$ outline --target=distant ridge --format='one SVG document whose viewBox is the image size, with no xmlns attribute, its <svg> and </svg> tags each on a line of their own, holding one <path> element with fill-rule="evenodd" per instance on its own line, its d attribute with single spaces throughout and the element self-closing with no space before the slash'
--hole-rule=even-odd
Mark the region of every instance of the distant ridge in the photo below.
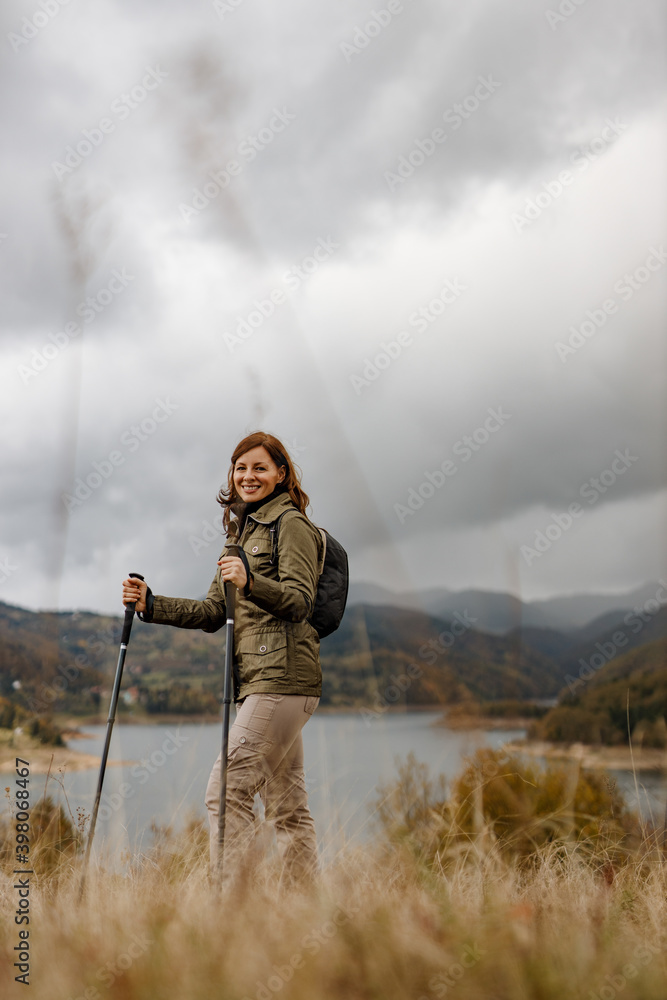
<svg viewBox="0 0 667 1000">
<path fill-rule="evenodd" d="M 471 590 L 449 595 L 445 590 L 409 595 L 409 601 L 447 601 L 449 609 L 439 614 L 396 604 L 402 597 L 378 586 L 354 587 L 340 629 L 322 641 L 323 705 L 366 708 L 373 705 L 450 705 L 501 700 L 554 699 L 582 671 L 597 670 L 601 655 L 606 661 L 634 647 L 667 636 L 667 608 L 655 601 L 642 622 L 632 611 L 606 611 L 582 628 L 561 629 L 526 624 L 530 607 L 511 595 Z M 122 618 L 85 612 L 33 612 L 0 602 L 0 710 L 4 699 L 36 712 L 96 713 L 100 697 L 114 673 Z M 150 711 L 160 711 L 164 697 L 185 712 L 202 711 L 219 700 L 224 634 L 137 625 L 132 636 L 132 654 L 124 689 Z M 501 632 L 499 626 L 509 621 L 513 626 Z M 632 608 L 639 603 L 635 592 L 631 597 Z M 359 603 L 360 592 L 371 600 Z M 647 591 L 655 597 L 656 586 Z"/>
<path fill-rule="evenodd" d="M 538 601 L 524 602 L 510 593 L 472 589 L 452 592 L 446 588 L 433 588 L 411 592 L 395 592 L 371 582 L 352 582 L 347 603 L 398 607 L 408 610 L 415 610 L 446 619 L 457 611 L 476 618 L 475 629 L 503 635 L 516 628 L 532 628 L 553 629 L 563 632 L 575 632 L 603 617 L 622 619 L 625 614 L 648 600 L 656 598 L 656 592 L 667 594 L 667 588 L 657 582 L 647 583 L 624 594 L 596 594 L 586 593 L 566 595 Z M 602 631 L 605 623 L 600 622 Z"/>
</svg>

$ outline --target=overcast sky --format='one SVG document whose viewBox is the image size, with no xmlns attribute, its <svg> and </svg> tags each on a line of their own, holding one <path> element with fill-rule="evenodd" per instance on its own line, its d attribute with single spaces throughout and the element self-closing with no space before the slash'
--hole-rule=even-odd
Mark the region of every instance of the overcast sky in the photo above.
<svg viewBox="0 0 667 1000">
<path fill-rule="evenodd" d="M 143 572 L 156 593 L 199 597 L 211 581 L 222 542 L 214 536 L 215 497 L 238 439 L 259 427 L 281 437 L 302 469 L 313 519 L 336 535 L 349 551 L 352 576 L 397 590 L 435 586 L 508 590 L 527 600 L 581 591 L 623 591 L 667 573 L 665 464 L 665 12 L 660 0 L 587 0 L 579 5 L 526 0 L 364 2 L 99 0 L 7 1 L 1 10 L 4 136 L 0 261 L 3 301 L 1 410 L 3 428 L 0 599 L 29 607 L 120 611 L 120 581 L 129 570 Z"/>
</svg>

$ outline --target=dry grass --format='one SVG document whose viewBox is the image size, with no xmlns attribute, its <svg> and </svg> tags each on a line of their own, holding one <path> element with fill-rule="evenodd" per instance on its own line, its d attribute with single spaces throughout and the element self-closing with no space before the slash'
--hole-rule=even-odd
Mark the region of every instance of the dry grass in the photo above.
<svg viewBox="0 0 667 1000">
<path fill-rule="evenodd" d="M 657 852 L 622 868 L 612 879 L 574 854 L 548 847 L 539 852 L 530 868 L 519 868 L 494 854 L 442 874 L 419 866 L 405 848 L 380 847 L 348 852 L 322 873 L 319 884 L 308 892 L 282 889 L 269 864 L 240 894 L 220 897 L 208 882 L 202 836 L 195 827 L 184 839 L 167 842 L 151 856 L 136 860 L 125 876 L 91 870 L 84 901 L 78 902 L 79 866 L 69 861 L 32 883 L 30 916 L 31 996 L 34 1000 L 136 998 L 195 1000 L 288 997 L 294 1000 L 321 998 L 432 998 L 439 997 L 558 1000 L 622 995 L 623 1000 L 664 1000 L 667 977 L 667 868 Z M 17 895 L 8 873 L 1 876 L 2 947 L 0 953 L 0 990 L 4 998 L 20 994 L 11 958 L 19 937 L 13 919 Z"/>
<path fill-rule="evenodd" d="M 410 757 L 377 806 L 386 835 L 369 847 L 342 851 L 308 890 L 282 886 L 279 865 L 269 858 L 242 887 L 220 894 L 207 878 L 207 836 L 201 821 L 193 819 L 179 836 L 156 828 L 152 853 L 127 860 L 124 875 L 91 867 L 83 900 L 79 900 L 81 837 L 58 808 L 42 824 L 42 839 L 33 845 L 34 875 L 30 895 L 30 994 L 33 1000 L 172 1000 L 272 1000 L 275 996 L 296 1000 L 388 1000 L 451 997 L 474 1000 L 663 1000 L 667 994 L 667 862 L 659 835 L 623 812 L 616 797 L 599 782 L 573 772 L 538 774 L 501 752 L 480 751 L 466 766 L 445 799 L 443 783 Z M 19 927 L 13 922 L 18 896 L 12 869 L 13 848 L 0 857 L 0 997 L 20 996 L 24 986 L 14 981 Z"/>
</svg>

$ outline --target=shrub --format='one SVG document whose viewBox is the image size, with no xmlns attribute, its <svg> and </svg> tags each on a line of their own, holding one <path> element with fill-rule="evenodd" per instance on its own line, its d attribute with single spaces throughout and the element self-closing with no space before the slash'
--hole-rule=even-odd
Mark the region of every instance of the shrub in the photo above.
<svg viewBox="0 0 667 1000">
<path fill-rule="evenodd" d="M 0 697 L 0 728 L 9 729 L 13 729 L 21 723 L 26 718 L 26 712 L 22 707 L 3 697 Z"/>
<path fill-rule="evenodd" d="M 29 721 L 27 728 L 30 735 L 37 738 L 44 745 L 63 746 L 64 742 L 60 731 L 50 719 L 36 716 Z"/>
<path fill-rule="evenodd" d="M 406 843 L 425 864 L 446 866 L 452 861 L 495 851 L 508 858 L 525 861 L 544 845 L 555 843 L 569 845 L 584 856 L 621 863 L 642 841 L 639 819 L 628 810 L 619 792 L 606 776 L 581 770 L 578 766 L 540 768 L 502 750 L 482 748 L 469 758 L 462 772 L 452 783 L 449 798 L 442 795 L 443 779 L 435 782 L 429 778 L 427 767 L 410 754 L 405 764 L 399 764 L 399 778 L 392 785 L 381 788 L 377 810 L 381 825 L 390 841 Z"/>
<path fill-rule="evenodd" d="M 13 728 L 15 713 L 15 706 L 5 698 L 0 697 L 0 728 L 9 729 Z"/>
<path fill-rule="evenodd" d="M 615 732 L 607 717 L 600 712 L 594 712 L 586 708 L 578 707 L 557 706 L 548 713 L 541 723 L 536 725 L 535 729 L 530 733 L 548 741 L 557 742 L 580 742 L 590 744 L 605 744 L 614 742 Z"/>
<path fill-rule="evenodd" d="M 56 806 L 50 796 L 45 796 L 31 809 L 29 823 L 30 851 L 29 855 L 31 868 L 38 874 L 51 874 L 75 857 L 82 844 L 82 836 L 76 829 L 61 805 Z M 0 828 L 0 860 L 4 866 L 15 866 L 15 825 L 13 820 L 4 816 Z"/>
</svg>

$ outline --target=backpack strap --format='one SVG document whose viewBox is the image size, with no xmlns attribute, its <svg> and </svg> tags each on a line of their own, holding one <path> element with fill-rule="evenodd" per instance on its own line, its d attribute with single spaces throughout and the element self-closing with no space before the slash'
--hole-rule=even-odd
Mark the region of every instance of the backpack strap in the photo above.
<svg viewBox="0 0 667 1000">
<path fill-rule="evenodd" d="M 291 512 L 288 510 L 282 512 L 270 527 L 271 545 L 271 553 L 270 562 L 272 565 L 276 563 L 278 554 L 278 536 L 280 523 L 285 514 Z M 327 541 L 325 529 L 317 528 L 322 539 L 323 544 L 322 553 L 318 567 L 318 578 L 323 570 L 326 553 Z"/>
<path fill-rule="evenodd" d="M 275 521 L 270 525 L 271 550 L 270 563 L 275 564 L 277 560 L 278 533 L 281 520 L 288 511 L 283 511 Z"/>
<path fill-rule="evenodd" d="M 318 577 L 321 576 L 323 571 L 326 557 L 327 547 L 327 535 L 325 530 L 321 528 L 318 528 L 323 543 L 322 554 L 318 567 Z"/>
</svg>

